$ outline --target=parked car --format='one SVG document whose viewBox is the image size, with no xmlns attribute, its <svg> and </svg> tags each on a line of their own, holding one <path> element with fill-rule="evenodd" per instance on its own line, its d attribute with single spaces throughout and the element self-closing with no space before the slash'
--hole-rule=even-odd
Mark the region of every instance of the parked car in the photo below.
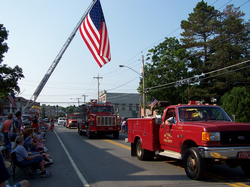
<svg viewBox="0 0 250 187">
<path fill-rule="evenodd" d="M 43 120 L 47 123 L 51 122 L 50 121 L 49 118 L 44 118 Z"/>
<path fill-rule="evenodd" d="M 65 117 L 59 117 L 58 120 L 58 125 L 65 125 L 65 121 L 66 121 Z"/>
</svg>

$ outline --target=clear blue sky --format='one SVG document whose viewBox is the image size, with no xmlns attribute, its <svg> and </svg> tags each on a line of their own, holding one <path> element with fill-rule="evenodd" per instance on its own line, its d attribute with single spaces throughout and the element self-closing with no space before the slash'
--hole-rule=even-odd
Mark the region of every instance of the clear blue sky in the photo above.
<svg viewBox="0 0 250 187">
<path fill-rule="evenodd" d="M 78 97 L 82 103 L 84 101 L 82 95 L 88 95 L 87 100 L 97 98 L 97 81 L 94 77 L 100 76 L 100 90 L 107 90 L 108 92 L 131 93 L 137 93 L 137 88 L 139 84 L 139 75 L 127 68 L 119 68 L 120 64 L 126 65 L 140 73 L 142 55 L 146 56 L 148 50 L 164 41 L 164 37 L 175 37 L 180 38 L 181 29 L 180 24 L 182 20 L 187 20 L 188 14 L 193 12 L 193 9 L 199 1 L 194 0 L 100 0 L 108 29 L 111 48 L 111 61 L 100 69 L 87 48 L 78 31 L 64 55 L 39 96 L 37 102 L 54 105 L 66 106 L 76 104 Z M 17 65 L 22 68 L 25 78 L 18 81 L 21 91 L 19 95 L 29 100 L 42 79 L 71 33 L 91 2 L 91 0 L 41 0 L 24 0 L 20 1 L 0 0 L 1 11 L 0 12 L 0 23 L 4 25 L 9 32 L 7 43 L 9 47 L 9 51 L 5 55 L 3 63 L 13 67 Z M 233 4 L 245 13 L 245 20 L 250 20 L 250 2 L 246 0 L 208 0 L 207 3 L 222 11 L 226 5 Z"/>
</svg>

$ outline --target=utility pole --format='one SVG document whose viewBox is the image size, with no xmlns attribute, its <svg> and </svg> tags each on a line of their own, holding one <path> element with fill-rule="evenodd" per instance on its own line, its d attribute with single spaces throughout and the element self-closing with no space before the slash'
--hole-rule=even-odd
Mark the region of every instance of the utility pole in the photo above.
<svg viewBox="0 0 250 187">
<path fill-rule="evenodd" d="M 78 100 L 78 108 L 80 104 L 80 99 L 82 98 L 75 98 L 76 99 Z M 73 99 L 74 99 L 74 98 L 70 98 Z"/>
<path fill-rule="evenodd" d="M 84 96 L 84 104 L 86 104 L 86 97 L 89 95 L 84 95 L 86 94 L 82 95 L 83 98 Z"/>
<path fill-rule="evenodd" d="M 142 54 L 142 65 L 143 73 L 142 71 L 143 85 L 143 104 L 144 118 L 146 115 L 146 109 L 145 94 L 145 82 L 144 67 L 144 57 Z"/>
<path fill-rule="evenodd" d="M 99 88 L 100 82 L 99 84 L 99 79 L 102 79 L 104 77 L 99 77 L 99 75 L 98 73 L 98 77 L 93 77 L 96 78 L 98 81 L 98 96 L 97 100 L 99 103 Z"/>
</svg>

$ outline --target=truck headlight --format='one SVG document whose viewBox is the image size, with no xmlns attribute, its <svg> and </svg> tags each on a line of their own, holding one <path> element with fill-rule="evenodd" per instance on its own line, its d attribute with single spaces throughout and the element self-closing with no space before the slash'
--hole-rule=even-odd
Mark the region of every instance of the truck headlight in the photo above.
<svg viewBox="0 0 250 187">
<path fill-rule="evenodd" d="M 220 132 L 202 132 L 202 141 L 220 141 Z"/>
</svg>

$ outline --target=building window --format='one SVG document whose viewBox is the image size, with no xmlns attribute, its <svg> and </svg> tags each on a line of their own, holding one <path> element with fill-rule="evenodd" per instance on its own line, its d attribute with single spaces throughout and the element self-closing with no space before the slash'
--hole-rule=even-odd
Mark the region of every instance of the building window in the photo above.
<svg viewBox="0 0 250 187">
<path fill-rule="evenodd" d="M 132 104 L 129 104 L 129 111 L 132 111 Z"/>
<path fill-rule="evenodd" d="M 122 104 L 122 110 L 125 111 L 125 104 Z"/>
<path fill-rule="evenodd" d="M 115 103 L 115 108 L 114 109 L 117 114 L 119 111 L 119 104 L 117 103 Z"/>
<path fill-rule="evenodd" d="M 136 111 L 139 111 L 139 104 L 136 104 Z"/>
</svg>

